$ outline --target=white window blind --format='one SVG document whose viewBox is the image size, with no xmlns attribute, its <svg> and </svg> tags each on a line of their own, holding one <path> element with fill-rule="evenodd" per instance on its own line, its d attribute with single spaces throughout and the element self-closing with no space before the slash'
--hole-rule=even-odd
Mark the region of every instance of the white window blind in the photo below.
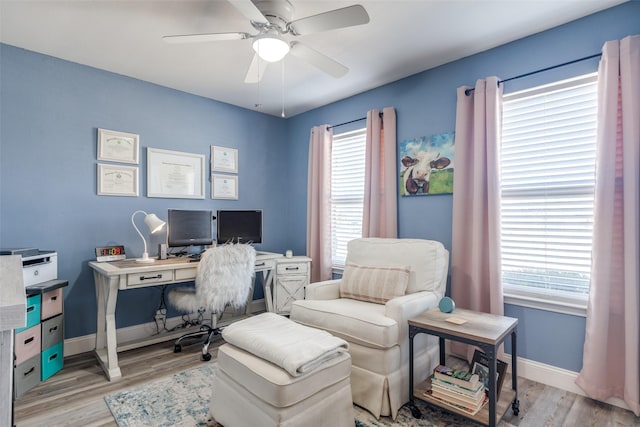
<svg viewBox="0 0 640 427">
<path fill-rule="evenodd" d="M 331 214 L 332 267 L 340 269 L 344 267 L 347 249 L 347 242 L 353 239 L 361 237 L 362 233 L 362 224 L 364 193 L 365 151 L 366 129 L 361 129 L 354 131 L 334 135 L 332 149 Z"/>
<path fill-rule="evenodd" d="M 504 96 L 501 159 L 501 246 L 503 286 L 506 295 L 533 295 L 544 300 L 566 301 L 585 304 L 589 288 L 590 275 L 594 198 L 595 150 L 597 114 L 597 74 L 585 76 Z"/>
</svg>

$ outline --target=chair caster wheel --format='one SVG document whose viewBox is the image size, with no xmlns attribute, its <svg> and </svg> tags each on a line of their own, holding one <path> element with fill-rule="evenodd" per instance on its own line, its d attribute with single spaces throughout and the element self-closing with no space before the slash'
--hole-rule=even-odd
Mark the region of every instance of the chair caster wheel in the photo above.
<svg viewBox="0 0 640 427">
<path fill-rule="evenodd" d="M 211 354 L 207 353 L 204 354 L 203 353 L 201 357 L 203 361 L 210 361 L 212 357 Z"/>
<path fill-rule="evenodd" d="M 181 345 L 179 344 L 175 344 L 174 347 L 174 353 L 180 353 L 182 349 Z"/>
</svg>

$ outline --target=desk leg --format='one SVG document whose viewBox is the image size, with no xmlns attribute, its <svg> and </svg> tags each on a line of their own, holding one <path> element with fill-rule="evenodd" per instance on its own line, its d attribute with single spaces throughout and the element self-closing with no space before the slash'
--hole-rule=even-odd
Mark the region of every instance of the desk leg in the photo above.
<svg viewBox="0 0 640 427">
<path fill-rule="evenodd" d="M 117 343 L 115 317 L 119 278 L 118 276 L 109 278 L 94 271 L 94 278 L 96 290 L 97 306 L 97 321 L 95 354 L 108 379 L 111 380 L 122 377 L 118 362 L 117 351 Z"/>
<path fill-rule="evenodd" d="M 262 272 L 263 276 L 264 291 L 267 311 L 270 312 L 274 312 L 272 288 L 273 283 L 274 279 L 274 271 L 275 270 L 272 269 Z"/>
</svg>

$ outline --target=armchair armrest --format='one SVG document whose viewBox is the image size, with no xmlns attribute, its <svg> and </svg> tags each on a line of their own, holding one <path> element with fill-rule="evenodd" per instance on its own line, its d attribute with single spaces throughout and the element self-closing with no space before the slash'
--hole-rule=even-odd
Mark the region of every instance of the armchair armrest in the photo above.
<svg viewBox="0 0 640 427">
<path fill-rule="evenodd" d="M 435 292 L 429 291 L 422 291 L 390 299 L 385 305 L 385 315 L 399 322 L 407 323 L 408 319 L 436 306 L 440 298 Z"/>
<path fill-rule="evenodd" d="M 422 291 L 391 299 L 385 305 L 385 315 L 390 318 L 394 319 L 398 324 L 401 347 L 401 360 L 408 360 L 408 320 L 427 310 L 437 306 L 440 296 L 438 293 L 431 291 Z"/>
<path fill-rule="evenodd" d="M 305 292 L 305 299 L 312 300 L 320 300 L 339 299 L 339 287 L 340 279 L 336 279 L 313 283 L 307 286 Z"/>
</svg>

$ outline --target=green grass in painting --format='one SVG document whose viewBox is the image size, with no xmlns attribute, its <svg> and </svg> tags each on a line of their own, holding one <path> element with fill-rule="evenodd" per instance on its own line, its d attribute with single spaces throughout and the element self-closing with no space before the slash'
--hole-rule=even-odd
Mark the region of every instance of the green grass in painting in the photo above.
<svg viewBox="0 0 640 427">
<path fill-rule="evenodd" d="M 447 168 L 449 169 L 437 170 L 432 171 L 430 176 L 429 183 L 429 194 L 442 194 L 453 193 L 453 168 Z"/>
</svg>

